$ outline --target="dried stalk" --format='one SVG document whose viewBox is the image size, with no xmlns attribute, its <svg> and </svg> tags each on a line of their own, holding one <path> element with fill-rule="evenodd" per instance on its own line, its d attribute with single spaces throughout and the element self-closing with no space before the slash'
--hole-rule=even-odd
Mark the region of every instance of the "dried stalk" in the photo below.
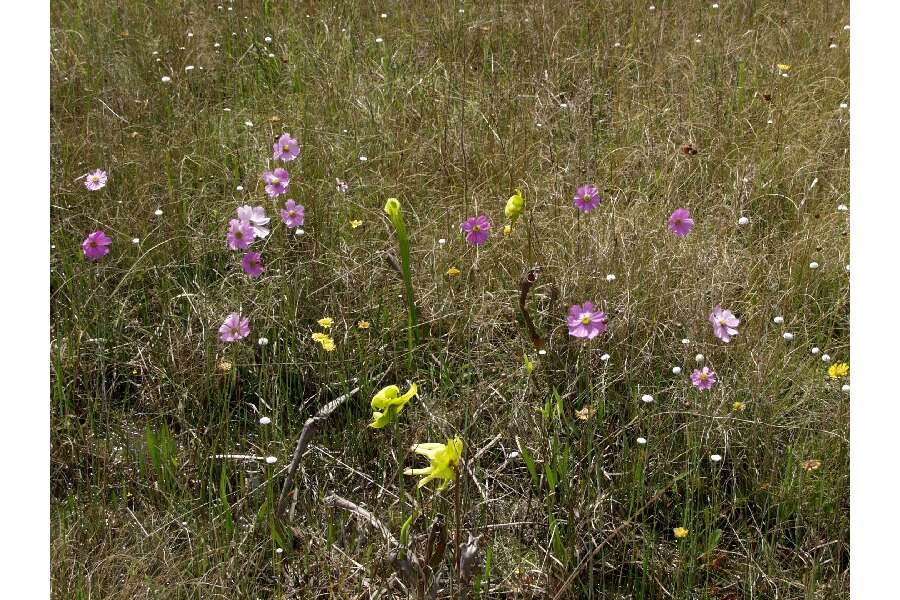
<svg viewBox="0 0 900 600">
<path fill-rule="evenodd" d="M 303 455 L 310 441 L 325 420 L 340 406 L 348 399 L 357 393 L 360 388 L 356 387 L 349 392 L 339 397 L 322 407 L 317 414 L 306 421 L 297 444 L 290 464 L 288 468 L 284 483 L 279 498 L 276 511 L 277 519 L 283 519 L 287 505 L 289 493 L 292 486 L 294 477 L 298 469 Z"/>
</svg>

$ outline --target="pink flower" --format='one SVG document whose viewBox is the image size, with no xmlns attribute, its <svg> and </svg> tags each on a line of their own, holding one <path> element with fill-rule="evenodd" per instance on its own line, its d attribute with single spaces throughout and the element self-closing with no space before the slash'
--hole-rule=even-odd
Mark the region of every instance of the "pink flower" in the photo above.
<svg viewBox="0 0 900 600">
<path fill-rule="evenodd" d="M 91 191 L 96 191 L 102 188 L 106 185 L 108 177 L 106 172 L 100 169 L 96 169 L 93 173 L 86 175 L 84 183 L 86 188 Z"/>
<path fill-rule="evenodd" d="M 261 254 L 258 252 L 248 252 L 244 254 L 241 263 L 243 271 L 252 278 L 255 278 L 262 274 L 265 270 L 261 262 Z"/>
<path fill-rule="evenodd" d="M 85 239 L 82 244 L 83 253 L 87 259 L 94 261 L 98 260 L 109 253 L 109 247 L 113 241 L 101 229 L 88 235 Z"/>
<path fill-rule="evenodd" d="M 475 217 L 471 217 L 461 224 L 461 228 L 464 233 L 465 238 L 468 243 L 477 246 L 483 245 L 487 240 L 489 236 L 489 232 L 491 225 L 489 219 L 484 215 L 480 215 Z"/>
<path fill-rule="evenodd" d="M 277 168 L 272 171 L 267 171 L 263 173 L 263 179 L 266 184 L 265 190 L 272 199 L 285 193 L 290 181 L 290 175 L 284 168 Z"/>
<path fill-rule="evenodd" d="M 237 217 L 243 222 L 249 224 L 255 236 L 260 239 L 264 238 L 269 234 L 269 230 L 263 226 L 269 223 L 270 218 L 266 217 L 264 208 L 262 206 L 252 207 L 248 205 L 244 205 L 237 209 Z"/>
<path fill-rule="evenodd" d="M 605 332 L 607 328 L 607 317 L 603 311 L 594 311 L 594 305 L 590 302 L 586 302 L 582 305 L 572 305 L 569 309 L 567 320 L 570 335 L 574 337 L 592 339 L 601 333 Z"/>
<path fill-rule="evenodd" d="M 249 223 L 238 219 L 231 219 L 229 223 L 229 229 L 227 235 L 227 240 L 230 250 L 247 249 L 254 238 L 254 232 Z"/>
<path fill-rule="evenodd" d="M 578 188 L 574 197 L 574 205 L 585 214 L 599 205 L 601 201 L 598 189 L 592 185 L 583 185 Z"/>
<path fill-rule="evenodd" d="M 250 332 L 249 322 L 249 318 L 242 318 L 240 313 L 235 312 L 230 314 L 219 328 L 220 340 L 224 342 L 231 342 L 238 341 L 248 336 Z"/>
<path fill-rule="evenodd" d="M 739 334 L 736 328 L 740 322 L 731 311 L 723 309 L 718 304 L 708 318 L 713 326 L 715 336 L 727 343 L 730 342 L 731 337 Z"/>
<path fill-rule="evenodd" d="M 273 146 L 273 159 L 286 162 L 294 160 L 300 153 L 300 147 L 296 139 L 292 138 L 288 133 L 283 133 L 276 141 Z"/>
<path fill-rule="evenodd" d="M 669 229 L 678 237 L 684 237 L 691 231 L 694 225 L 694 221 L 690 216 L 688 209 L 682 208 L 678 208 L 669 216 L 668 225 Z"/>
<path fill-rule="evenodd" d="M 706 366 L 701 369 L 694 369 L 691 375 L 691 380 L 694 386 L 703 391 L 711 389 L 714 384 L 717 383 L 717 375 Z"/>
<path fill-rule="evenodd" d="M 280 212 L 283 223 L 290 228 L 295 228 L 303 225 L 305 216 L 304 206 L 296 204 L 295 200 L 290 199 L 285 202 L 284 208 Z"/>
</svg>

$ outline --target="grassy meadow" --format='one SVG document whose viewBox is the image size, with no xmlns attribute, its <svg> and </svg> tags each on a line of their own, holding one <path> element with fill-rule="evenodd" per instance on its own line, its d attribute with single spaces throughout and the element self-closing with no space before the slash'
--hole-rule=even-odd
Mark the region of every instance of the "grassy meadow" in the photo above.
<svg viewBox="0 0 900 600">
<path fill-rule="evenodd" d="M 657 0 L 449 2 L 54 0 L 51 4 L 51 390 L 51 578 L 54 599 L 401 598 L 817 599 L 849 596 L 849 397 L 846 376 L 830 377 L 829 367 L 849 360 L 849 2 L 825 0 Z M 242 205 L 264 206 L 271 233 L 251 243 L 266 268 L 260 277 L 248 277 L 225 235 Z M 453 478 L 421 486 L 403 470 L 430 464 L 410 447 L 457 437 L 464 443 Z M 419 391 L 386 428 L 371 428 L 371 399 L 386 385 Z M 587 300 L 605 313 L 607 329 L 591 340 L 570 335 L 566 313 Z M 308 440 L 280 513 L 278 499 L 304 423 L 336 398 L 342 400 Z M 708 316 L 720 304 L 741 321 L 729 343 L 717 338 Z M 492 224 L 486 244 L 468 244 L 459 224 L 482 213 Z M 291 173 L 287 194 L 270 199 L 261 175 L 279 166 Z M 400 236 L 383 207 L 397 197 L 409 239 L 408 282 Z M 222 342 L 218 329 L 232 312 L 249 319 L 249 336 Z M 99 229 L 113 240 L 105 257 L 88 261 L 81 241 Z M 284 132 L 303 148 L 289 163 L 273 160 L 273 141 Z M 278 213 L 288 197 L 306 208 L 303 226 L 290 229 Z M 667 228 L 669 215 L 689 208 L 695 228 L 681 238 Z M 587 213 L 572 198 L 585 183 L 597 186 L 601 203 Z M 718 377 L 709 391 L 692 385 L 691 373 L 706 366 Z M 519 188 L 525 209 L 513 224 L 503 209 Z M 105 187 L 89 191 L 85 176 L 99 168 L 109 173 Z"/>
</svg>

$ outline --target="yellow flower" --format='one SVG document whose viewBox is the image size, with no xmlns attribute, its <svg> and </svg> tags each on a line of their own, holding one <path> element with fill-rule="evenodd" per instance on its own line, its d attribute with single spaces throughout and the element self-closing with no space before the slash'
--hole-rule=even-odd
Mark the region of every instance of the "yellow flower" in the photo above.
<svg viewBox="0 0 900 600">
<path fill-rule="evenodd" d="M 745 403 L 740 401 L 735 401 L 733 404 L 733 410 L 736 412 L 743 412 L 745 409 Z"/>
<path fill-rule="evenodd" d="M 417 395 L 417 387 L 414 382 L 405 394 L 401 395 L 399 388 L 395 385 L 388 386 L 380 390 L 371 400 L 371 406 L 373 410 L 373 421 L 368 425 L 373 428 L 382 428 L 394 421 L 412 397 Z"/>
<path fill-rule="evenodd" d="M 329 317 L 323 317 L 317 321 L 318 324 L 324 328 L 330 328 L 333 324 L 333 319 Z"/>
<path fill-rule="evenodd" d="M 385 212 L 393 222 L 399 217 L 401 208 L 398 198 L 389 198 L 386 202 L 384 209 Z"/>
<path fill-rule="evenodd" d="M 503 233 L 504 236 L 508 236 L 511 234 L 512 228 L 510 224 L 508 224 L 504 226 Z"/>
<path fill-rule="evenodd" d="M 334 351 L 336 347 L 333 339 L 329 336 L 323 333 L 317 332 L 312 334 L 312 339 L 320 344 L 323 349 L 328 352 Z"/>
<path fill-rule="evenodd" d="M 463 442 L 458 436 L 447 440 L 447 444 L 435 443 L 423 443 L 412 446 L 412 451 L 428 458 L 431 466 L 425 468 L 404 470 L 404 475 L 424 475 L 416 487 L 421 488 L 433 479 L 440 479 L 445 480 L 437 491 L 445 489 L 456 476 L 456 469 L 459 463 L 463 450 Z"/>
<path fill-rule="evenodd" d="M 447 271 L 446 274 L 450 277 L 454 277 L 458 276 L 462 273 L 461 272 L 458 268 L 454 267 L 450 267 Z"/>
<path fill-rule="evenodd" d="M 820 468 L 822 464 L 820 460 L 816 459 L 808 459 L 802 463 L 802 467 L 808 472 L 816 470 Z"/>
<path fill-rule="evenodd" d="M 357 327 L 360 329 L 367 329 L 371 326 L 369 322 L 364 320 L 360 320 L 359 322 L 358 320 Z"/>
<path fill-rule="evenodd" d="M 849 364 L 841 362 L 833 364 L 828 368 L 828 375 L 833 379 L 837 379 L 848 376 L 849 371 Z"/>
<path fill-rule="evenodd" d="M 777 67 L 780 71 L 785 72 L 789 71 L 791 69 L 791 65 L 787 64 L 777 64 Z"/>
<path fill-rule="evenodd" d="M 586 406 L 581 409 L 575 411 L 575 417 L 580 420 L 584 421 L 588 420 L 596 414 L 596 409 L 590 406 Z"/>
<path fill-rule="evenodd" d="M 230 372 L 233 366 L 232 363 L 226 360 L 223 360 L 218 363 L 217 368 L 220 372 L 225 373 Z"/>
<path fill-rule="evenodd" d="M 673 529 L 673 533 L 676 538 L 682 539 L 688 536 L 689 530 L 683 527 L 677 527 Z"/>
<path fill-rule="evenodd" d="M 350 223 L 351 228 L 355 229 L 359 227 L 363 224 L 363 220 L 351 220 Z"/>
<path fill-rule="evenodd" d="M 509 198 L 505 207 L 505 215 L 514 223 L 524 210 L 524 199 L 521 190 L 517 189 L 515 194 Z"/>
</svg>

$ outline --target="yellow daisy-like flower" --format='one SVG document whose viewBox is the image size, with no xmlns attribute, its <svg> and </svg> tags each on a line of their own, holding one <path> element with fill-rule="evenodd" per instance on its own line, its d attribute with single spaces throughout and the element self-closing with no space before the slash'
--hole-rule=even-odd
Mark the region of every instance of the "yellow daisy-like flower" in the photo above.
<svg viewBox="0 0 900 600">
<path fill-rule="evenodd" d="M 673 529 L 673 533 L 676 538 L 682 539 L 688 536 L 689 530 L 683 527 L 677 527 Z"/>
<path fill-rule="evenodd" d="M 333 319 L 329 317 L 325 317 L 320 319 L 316 322 L 322 327 L 325 328 L 330 328 L 333 324 Z"/>
<path fill-rule="evenodd" d="M 522 213 L 525 205 L 521 190 L 517 189 L 515 194 L 508 199 L 504 212 L 507 217 L 514 223 Z"/>
<path fill-rule="evenodd" d="M 360 329 L 367 329 L 371 326 L 369 322 L 364 320 L 360 320 L 359 322 L 358 320 L 357 327 Z"/>
<path fill-rule="evenodd" d="M 791 65 L 787 64 L 779 63 L 781 64 L 777 64 L 777 69 L 778 67 L 779 71 L 786 72 L 790 70 L 791 69 Z"/>
<path fill-rule="evenodd" d="M 849 364 L 841 362 L 833 364 L 828 368 L 828 375 L 833 379 L 838 379 L 847 376 L 849 372 Z"/>
<path fill-rule="evenodd" d="M 363 220 L 351 220 L 350 223 L 351 228 L 355 229 L 359 227 L 363 224 Z"/>
<path fill-rule="evenodd" d="M 745 403 L 740 401 L 735 401 L 732 408 L 736 412 L 743 412 L 745 409 Z"/>
<path fill-rule="evenodd" d="M 335 351 L 336 346 L 334 340 L 329 336 L 323 333 L 317 332 L 312 334 L 312 339 L 320 344 L 323 349 L 327 352 Z"/>
<path fill-rule="evenodd" d="M 511 225 L 508 224 L 504 226 L 503 233 L 504 236 L 509 236 L 511 233 L 512 229 Z"/>
<path fill-rule="evenodd" d="M 413 396 L 417 395 L 417 387 L 414 382 L 405 394 L 401 395 L 399 388 L 395 385 L 388 386 L 380 390 L 371 400 L 371 406 L 373 410 L 373 421 L 368 425 L 373 428 L 382 428 L 394 421 Z"/>
<path fill-rule="evenodd" d="M 217 370 L 222 373 L 227 373 L 231 371 L 233 366 L 232 363 L 226 360 L 221 360 L 217 366 Z"/>
<path fill-rule="evenodd" d="M 460 276 L 461 272 L 458 268 L 454 267 L 450 267 L 446 272 L 447 276 L 452 277 Z"/>
<path fill-rule="evenodd" d="M 431 466 L 425 468 L 415 469 L 408 468 L 403 471 L 405 475 L 424 475 L 416 487 L 421 488 L 433 479 L 442 479 L 443 483 L 437 491 L 445 489 L 456 476 L 456 469 L 459 463 L 463 450 L 463 442 L 458 436 L 447 440 L 447 444 L 435 443 L 423 443 L 412 446 L 412 451 L 428 458 Z"/>
</svg>

